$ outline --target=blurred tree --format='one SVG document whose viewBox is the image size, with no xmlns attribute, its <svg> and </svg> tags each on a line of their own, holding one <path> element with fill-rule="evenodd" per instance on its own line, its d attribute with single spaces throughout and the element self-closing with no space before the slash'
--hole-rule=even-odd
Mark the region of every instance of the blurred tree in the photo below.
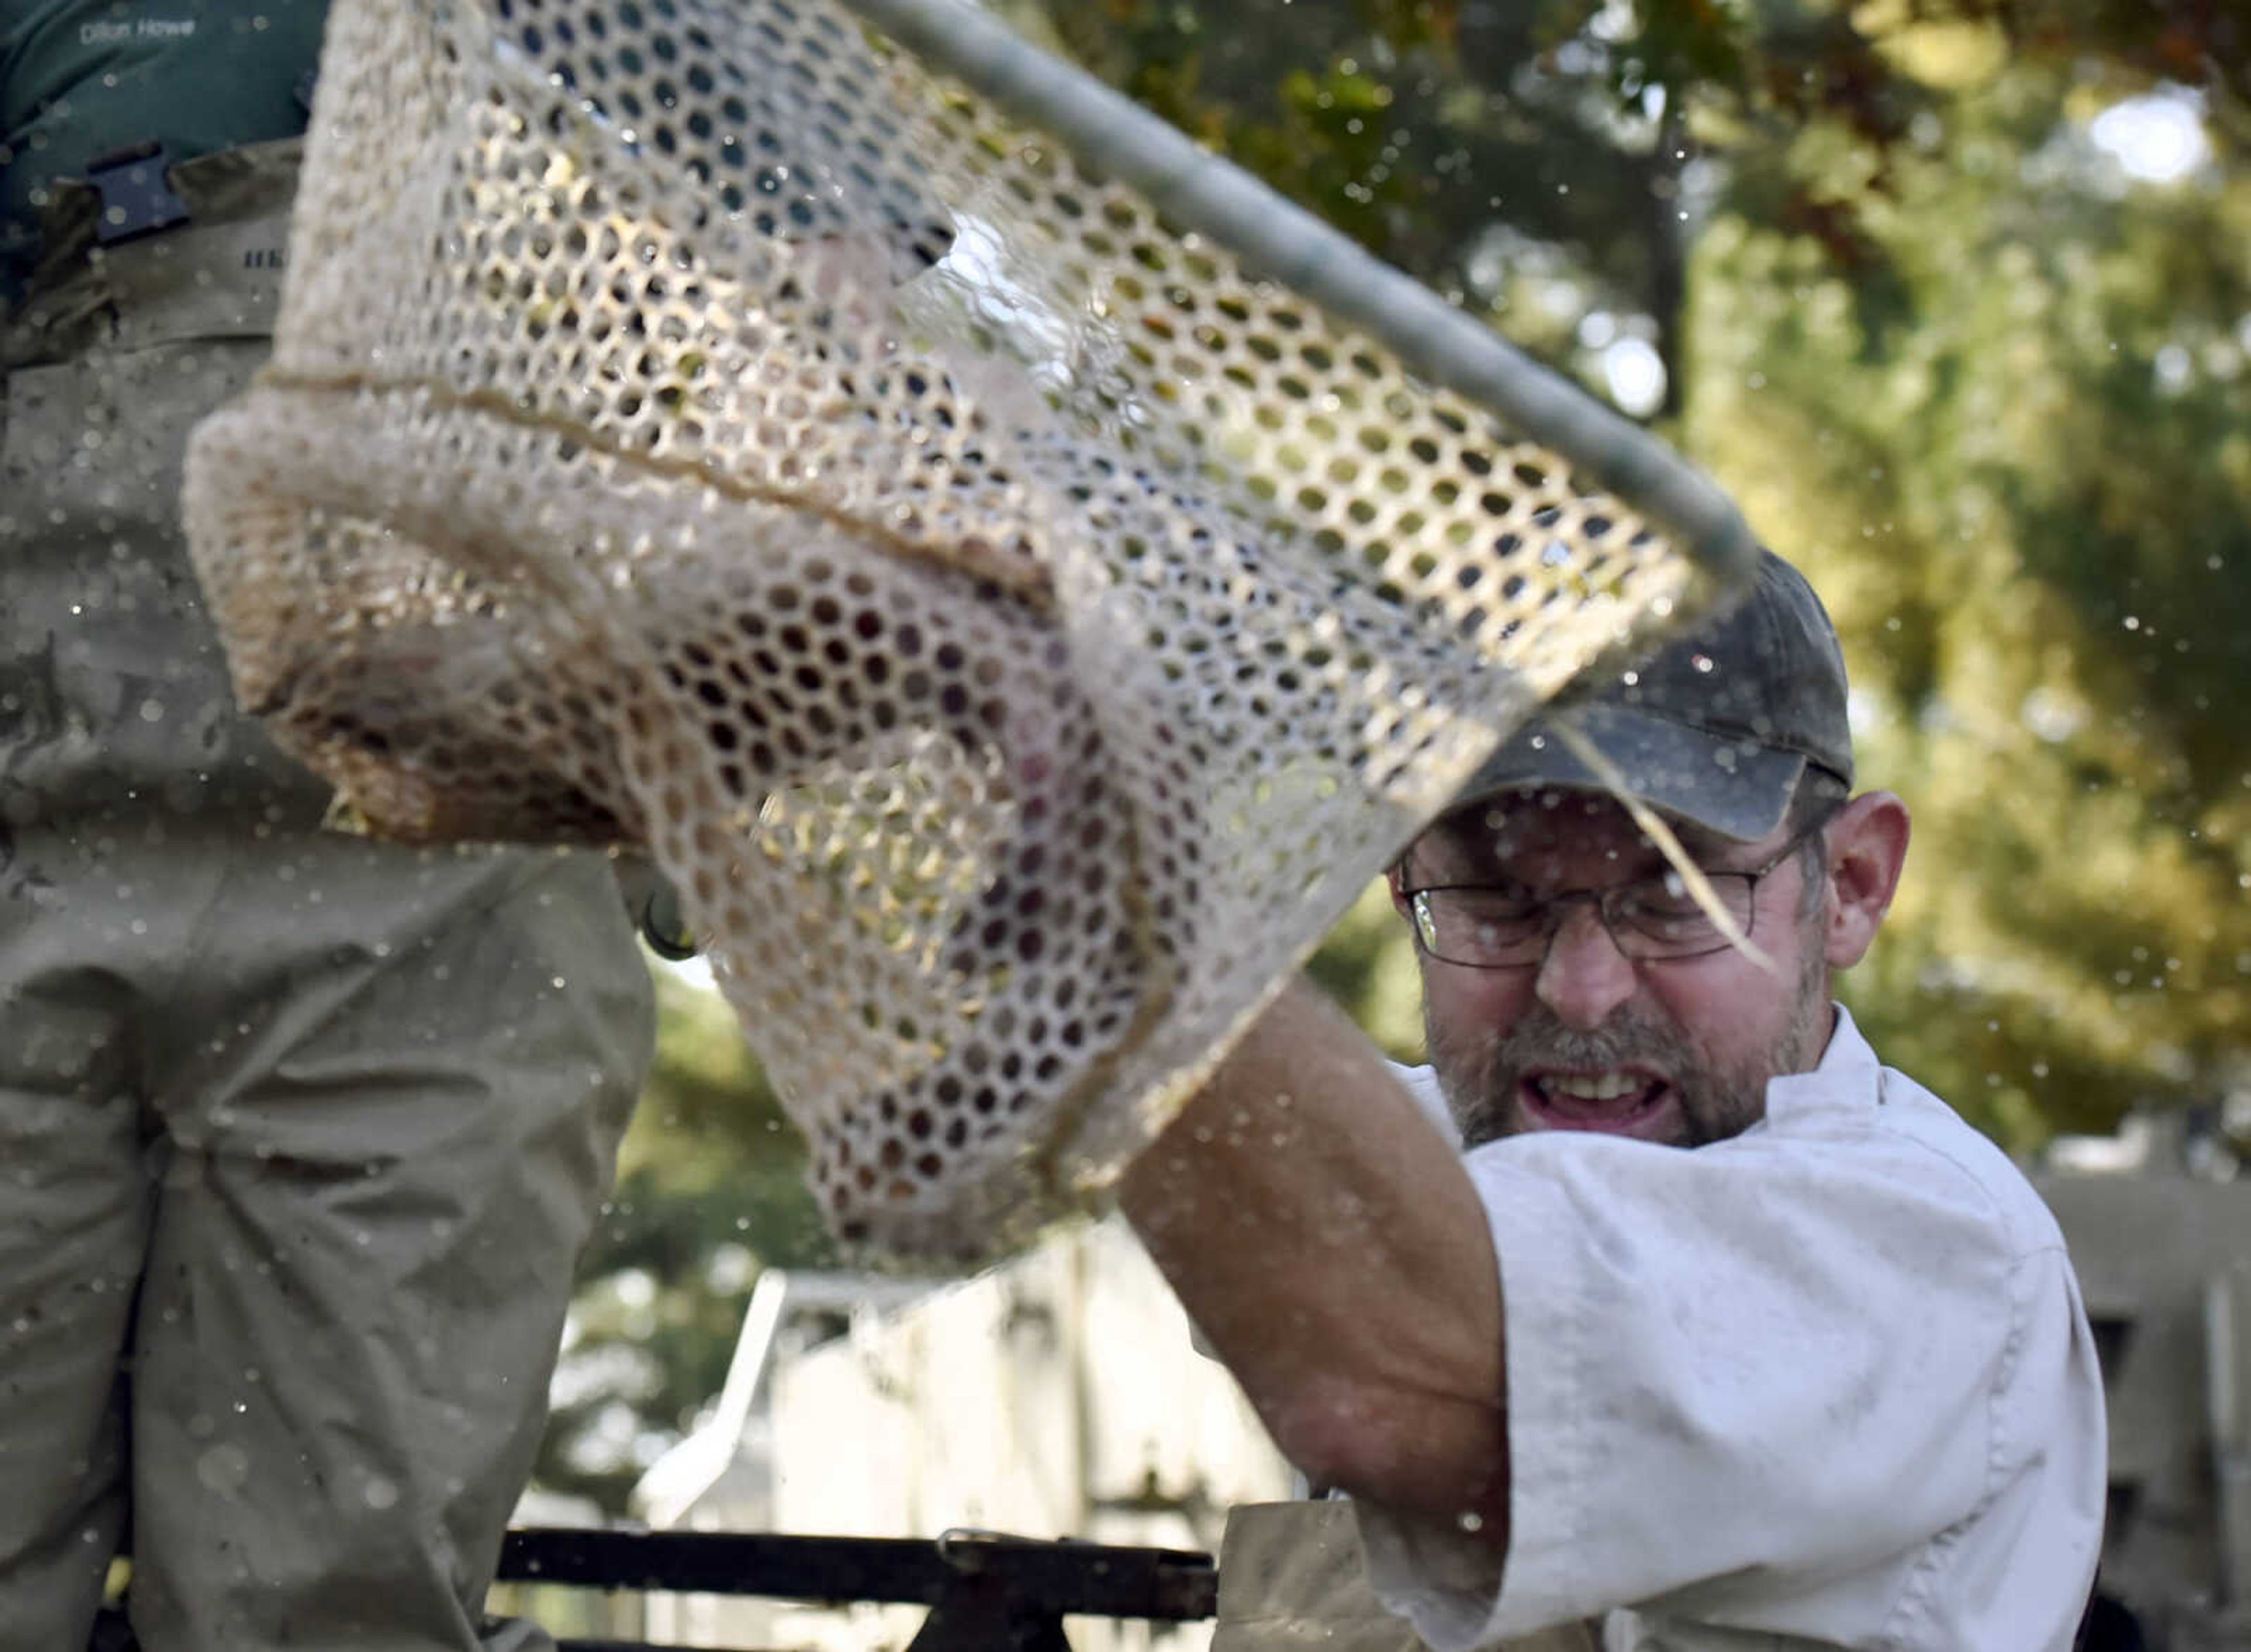
<svg viewBox="0 0 2251 1652">
<path fill-rule="evenodd" d="M 1098 73 L 1407 270 L 1465 303 L 1506 314 L 1518 343 L 1562 357 L 1586 316 L 1617 314 L 1649 333 L 1659 356 L 1670 356 L 1680 284 L 1680 180 L 1690 151 L 1645 54 L 1624 51 L 1598 10 L 1582 0 L 1541 0 L 1509 6 L 1368 0 L 1243 0 L 1226 5 L 1111 0 L 1099 7 L 1051 5 L 1045 15 L 1063 43 Z M 1666 53 L 1718 52 L 1706 68 L 1714 78 L 1737 75 L 1731 33 L 1669 31 L 1662 22 L 1652 41 Z"/>
<path fill-rule="evenodd" d="M 2095 116 L 2127 106 L 2068 66 L 2033 59 L 2000 67 L 1894 159 L 1888 195 L 1863 215 L 1893 279 L 1880 304 L 1804 241 L 1740 212 L 1721 216 L 1698 250 L 1693 341 L 1701 368 L 1685 423 L 1691 448 L 1733 487 L 1763 531 L 1806 564 L 1832 602 L 1856 670 L 1873 775 L 1909 794 L 1919 843 L 1892 937 L 1855 998 L 1892 1052 L 2019 1146 L 2053 1128 L 2103 1128 L 2130 1103 L 2216 1100 L 2241 1084 L 2251 941 L 2251 727 L 2234 714 L 2251 648 L 2251 172 L 2177 153 L 2178 177 L 2135 179 L 2136 155 L 2096 142 Z M 2161 100 L 2136 118 L 2171 119 Z"/>
<path fill-rule="evenodd" d="M 1759 221 L 1813 240 L 1837 268 L 1880 295 L 1887 247 L 1864 220 L 1892 194 L 1894 161 L 1929 118 L 2005 60 L 2035 64 L 2124 93 L 2168 82 L 2196 90 L 2212 122 L 2239 157 L 2251 146 L 2251 21 L 2215 0 L 1528 0 L 1509 6 L 1480 0 L 1111 0 L 1086 6 L 1015 0 L 1012 9 L 1119 87 L 1418 277 L 1494 316 L 1514 340 L 1606 388 L 1633 413 L 1670 419 L 1682 407 L 1687 251 L 1723 193 Z M 1622 371 L 1646 347 L 1664 372 Z M 1827 137 L 1809 149 L 1797 140 L 1811 128 Z"/>
</svg>

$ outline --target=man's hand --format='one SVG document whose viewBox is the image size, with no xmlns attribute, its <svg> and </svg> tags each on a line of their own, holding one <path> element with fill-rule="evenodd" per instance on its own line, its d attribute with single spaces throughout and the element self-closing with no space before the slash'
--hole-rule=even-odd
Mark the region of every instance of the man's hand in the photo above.
<svg viewBox="0 0 2251 1652">
<path fill-rule="evenodd" d="M 1483 1209 L 1456 1152 L 1424 1117 L 1369 1041 L 1315 989 L 1293 982 L 1251 1029 L 1206 1086 L 1122 1178 L 1121 1205 L 1199 1328 L 1241 1383 L 1285 1455 L 1309 1476 L 1375 1503 L 1453 1523 L 1506 1549 L 1508 1486 L 1500 1274 Z"/>
</svg>

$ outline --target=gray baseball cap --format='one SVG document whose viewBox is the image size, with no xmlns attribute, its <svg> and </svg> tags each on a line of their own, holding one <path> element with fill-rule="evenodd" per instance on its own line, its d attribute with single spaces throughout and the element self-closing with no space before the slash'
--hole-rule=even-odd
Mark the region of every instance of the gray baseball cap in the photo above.
<svg viewBox="0 0 2251 1652">
<path fill-rule="evenodd" d="M 1853 772 L 1844 662 L 1833 625 L 1802 573 L 1771 552 L 1762 552 L 1754 588 L 1728 612 L 1703 621 L 1652 656 L 1628 667 L 1599 666 L 1488 757 L 1457 800 L 1457 809 L 1509 790 L 1541 786 L 1610 790 L 1552 731 L 1557 720 L 1568 719 L 1618 772 L 1633 795 L 1658 809 L 1742 842 L 1763 838 L 1782 823 L 1799 779 L 1809 766 L 1827 772 L 1849 788 Z"/>
</svg>

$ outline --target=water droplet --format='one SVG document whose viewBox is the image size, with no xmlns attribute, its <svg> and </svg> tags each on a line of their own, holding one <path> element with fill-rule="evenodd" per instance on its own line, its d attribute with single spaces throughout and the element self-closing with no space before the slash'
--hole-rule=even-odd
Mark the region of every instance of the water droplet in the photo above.
<svg viewBox="0 0 2251 1652">
<path fill-rule="evenodd" d="M 239 1491 L 246 1482 L 250 1465 L 247 1454 L 241 1447 L 230 1442 L 223 1442 L 209 1447 L 197 1460 L 197 1480 L 208 1489 L 221 1496 L 231 1496 Z"/>
</svg>

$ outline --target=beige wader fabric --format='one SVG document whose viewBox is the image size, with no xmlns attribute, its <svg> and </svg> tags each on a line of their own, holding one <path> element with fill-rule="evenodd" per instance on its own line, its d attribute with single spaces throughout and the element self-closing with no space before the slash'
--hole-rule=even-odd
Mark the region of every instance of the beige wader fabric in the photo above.
<svg viewBox="0 0 2251 1652">
<path fill-rule="evenodd" d="M 594 856 L 408 850 L 320 830 L 325 794 L 234 711 L 177 526 L 180 457 L 189 427 L 254 371 L 279 280 L 294 144 L 209 156 L 174 170 L 192 224 L 89 255 L 92 198 L 67 191 L 53 220 L 63 248 L 9 329 L 0 486 L 0 1649 L 69 1652 L 84 1646 L 111 1551 L 130 1529 L 134 1626 L 147 1652 L 470 1648 L 509 1512 L 531 1464 L 574 1267 L 596 1219 L 654 1031 L 648 984 L 607 864 Z M 534 1628 L 492 1629 L 487 1646 L 547 1646 Z"/>
<path fill-rule="evenodd" d="M 1423 1652 L 1424 1645 L 1404 1620 L 1384 1609 L 1368 1581 L 1354 1507 L 1347 1501 L 1243 1505 L 1229 1510 L 1219 1568 L 1218 1621 L 1210 1652 Z M 1599 1643 L 1585 1628 L 1570 1625 L 1502 1643 L 1494 1652 L 1599 1652 Z"/>
</svg>

